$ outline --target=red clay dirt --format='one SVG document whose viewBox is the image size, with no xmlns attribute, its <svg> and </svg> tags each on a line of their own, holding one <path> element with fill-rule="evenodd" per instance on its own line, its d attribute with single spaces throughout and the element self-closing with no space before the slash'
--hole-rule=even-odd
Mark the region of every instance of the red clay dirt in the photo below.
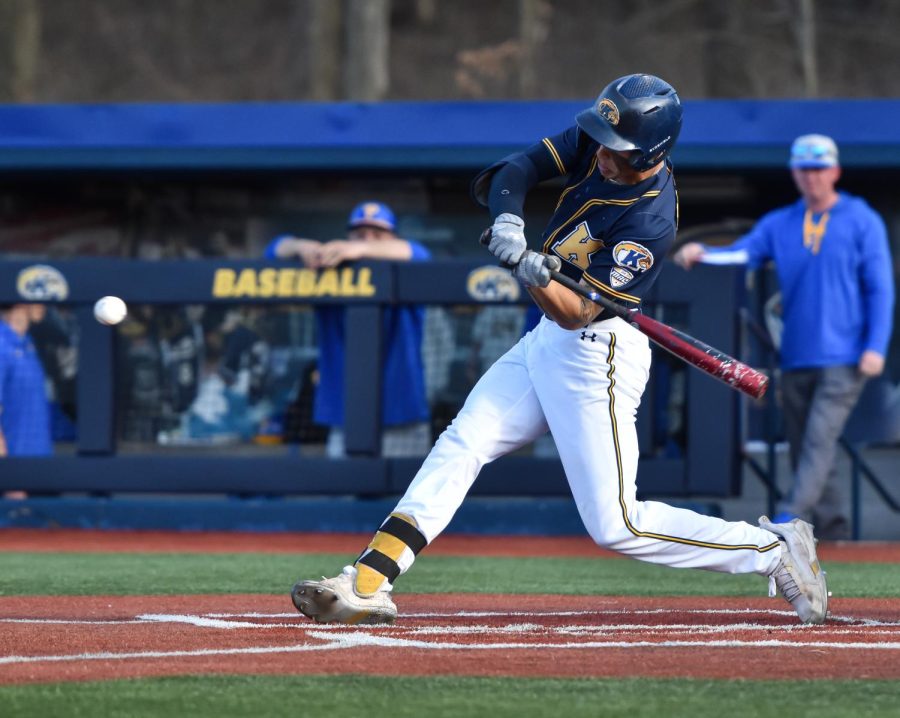
<svg viewBox="0 0 900 718">
<path fill-rule="evenodd" d="M 339 674 L 588 677 L 634 676 L 766 679 L 900 679 L 900 599 L 835 599 L 829 621 L 823 626 L 801 626 L 781 599 L 671 597 L 665 598 L 488 595 L 482 594 L 400 595 L 396 599 L 402 615 L 395 626 L 373 627 L 320 626 L 296 614 L 286 596 L 256 595 L 88 597 L 0 597 L 0 684 L 26 683 L 208 673 L 249 674 Z"/>
<path fill-rule="evenodd" d="M 296 614 L 287 596 L 241 595 L 90 597 L 45 596 L 0 597 L 0 684 L 210 673 L 282 674 L 487 675 L 569 677 L 639 676 L 765 679 L 900 678 L 900 599 L 833 599 L 825 626 L 801 627 L 789 606 L 779 599 L 671 597 L 653 598 L 594 596 L 517 596 L 481 594 L 397 595 L 401 619 L 391 627 L 319 626 Z M 356 552 L 370 539 L 367 534 L 296 534 L 194 533 L 0 529 L 0 551 L 137 552 Z M 446 535 L 427 549 L 432 554 L 510 556 L 608 556 L 585 538 L 483 537 Z M 899 561 L 900 547 L 889 544 L 825 544 L 820 552 L 824 561 Z"/>
<path fill-rule="evenodd" d="M 153 552 L 252 553 L 314 553 L 325 552 L 357 554 L 371 541 L 371 533 L 269 533 L 247 532 L 185 532 L 63 529 L 0 529 L 0 551 L 69 552 Z M 587 537 L 494 536 L 450 535 L 441 536 L 426 549 L 429 555 L 472 555 L 502 557 L 533 556 L 590 557 L 619 557 L 619 555 L 599 548 Z M 900 543 L 864 542 L 823 542 L 818 549 L 821 561 L 874 562 L 900 563 Z"/>
</svg>

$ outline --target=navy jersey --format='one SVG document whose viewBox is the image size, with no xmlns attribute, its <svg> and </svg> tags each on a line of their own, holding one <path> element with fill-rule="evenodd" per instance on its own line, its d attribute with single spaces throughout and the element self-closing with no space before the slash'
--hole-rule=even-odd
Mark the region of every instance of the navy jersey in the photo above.
<svg viewBox="0 0 900 718">
<path fill-rule="evenodd" d="M 543 140 L 541 146 L 550 157 L 558 174 L 568 176 L 554 212 L 542 236 L 542 251 L 563 259 L 563 272 L 576 279 L 581 278 L 608 297 L 626 305 L 637 305 L 656 279 L 664 257 L 674 242 L 678 215 L 678 201 L 671 164 L 667 162 L 661 171 L 635 185 L 622 185 L 605 180 L 599 172 L 595 155 L 599 145 L 574 126 L 560 134 Z M 527 153 L 533 158 L 535 149 Z"/>
</svg>

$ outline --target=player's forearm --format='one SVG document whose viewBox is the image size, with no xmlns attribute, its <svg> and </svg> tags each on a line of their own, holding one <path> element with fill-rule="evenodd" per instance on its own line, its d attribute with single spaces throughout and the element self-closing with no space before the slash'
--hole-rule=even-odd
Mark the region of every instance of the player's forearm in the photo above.
<svg viewBox="0 0 900 718">
<path fill-rule="evenodd" d="M 703 252 L 698 261 L 703 264 L 720 265 L 746 265 L 749 261 L 749 254 L 747 250 L 743 248 L 735 248 L 730 246 L 728 247 L 710 248 L 704 247 Z"/>
<path fill-rule="evenodd" d="M 306 249 L 315 247 L 320 244 L 318 241 L 293 237 L 283 237 L 277 244 L 274 249 L 275 256 L 279 258 L 285 258 L 298 257 Z"/>
<path fill-rule="evenodd" d="M 361 258 L 366 259 L 372 259 L 402 261 L 409 261 L 412 257 L 412 247 L 406 240 L 400 239 L 385 239 L 376 241 L 362 242 L 363 250 Z"/>
<path fill-rule="evenodd" d="M 552 283 L 545 288 L 529 287 L 528 291 L 536 303 L 546 315 L 561 327 L 569 330 L 578 329 L 595 320 L 598 315 L 602 310 L 589 300 L 576 294 L 558 283 Z"/>
<path fill-rule="evenodd" d="M 488 197 L 488 206 L 491 212 L 491 216 L 495 218 L 504 213 L 509 213 L 519 217 L 523 217 L 525 197 L 529 190 L 537 184 L 538 180 L 537 172 L 532 163 L 526 156 L 520 155 L 497 171 L 492 180 Z"/>
</svg>

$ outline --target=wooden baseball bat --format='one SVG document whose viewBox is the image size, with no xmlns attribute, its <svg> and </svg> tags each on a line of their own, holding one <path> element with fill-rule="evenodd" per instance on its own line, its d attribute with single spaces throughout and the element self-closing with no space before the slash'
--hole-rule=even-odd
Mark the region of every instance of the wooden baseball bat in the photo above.
<svg viewBox="0 0 900 718">
<path fill-rule="evenodd" d="M 548 267 L 552 279 L 603 308 L 610 313 L 624 320 L 646 335 L 649 339 L 675 356 L 733 388 L 754 398 L 760 399 L 768 389 L 769 380 L 767 376 L 732 357 L 677 329 L 614 302 L 554 269 L 551 263 Z M 491 228 L 487 227 L 479 238 L 480 245 L 486 246 L 491 242 Z M 548 255 L 548 260 L 562 261 L 557 257 Z"/>
</svg>

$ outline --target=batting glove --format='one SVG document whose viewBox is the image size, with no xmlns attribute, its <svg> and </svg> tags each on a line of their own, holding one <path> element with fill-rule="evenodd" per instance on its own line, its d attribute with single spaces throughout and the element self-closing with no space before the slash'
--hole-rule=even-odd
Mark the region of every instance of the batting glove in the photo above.
<svg viewBox="0 0 900 718">
<path fill-rule="evenodd" d="M 526 250 L 512 272 L 525 287 L 547 287 L 551 279 L 550 270 L 559 271 L 561 264 L 560 260 L 556 257 Z"/>
<path fill-rule="evenodd" d="M 504 264 L 514 266 L 519 262 L 527 247 L 524 231 L 524 219 L 510 213 L 502 213 L 496 218 L 491 230 L 491 238 L 488 247 L 489 251 Z"/>
</svg>

